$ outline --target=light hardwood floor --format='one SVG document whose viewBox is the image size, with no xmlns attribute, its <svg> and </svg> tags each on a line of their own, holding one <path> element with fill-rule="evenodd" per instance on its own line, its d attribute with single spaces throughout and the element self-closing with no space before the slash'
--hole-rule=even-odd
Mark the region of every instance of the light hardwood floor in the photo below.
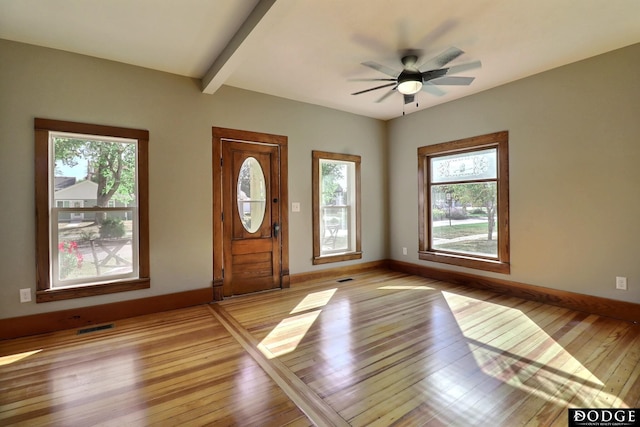
<svg viewBox="0 0 640 427">
<path fill-rule="evenodd" d="M 117 321 L 114 329 L 78 335 L 75 330 L 0 342 L 0 426 L 90 426 L 94 425 L 119 426 L 255 425 L 275 425 L 307 426 L 313 425 L 212 315 L 206 306 L 191 308 Z"/>
<path fill-rule="evenodd" d="M 69 331 L 0 342 L 0 425 L 318 425 L 386 426 L 390 425 L 469 426 L 567 426 L 567 407 L 640 407 L 640 325 L 384 270 L 377 270 L 352 276 L 353 280 L 340 283 L 334 278 L 303 283 L 289 289 L 229 299 L 217 304 L 117 321 L 114 328 L 82 335 Z"/>
</svg>

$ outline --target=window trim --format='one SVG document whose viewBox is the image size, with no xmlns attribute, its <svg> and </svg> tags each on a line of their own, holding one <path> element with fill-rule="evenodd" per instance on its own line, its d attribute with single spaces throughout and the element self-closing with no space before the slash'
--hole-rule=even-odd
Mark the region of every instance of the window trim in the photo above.
<svg viewBox="0 0 640 427">
<path fill-rule="evenodd" d="M 150 284 L 148 190 L 148 151 L 149 131 L 143 130 L 37 118 L 34 121 L 35 159 L 35 193 L 36 215 L 36 303 L 86 297 L 149 288 Z M 137 194 L 138 214 L 139 274 L 137 278 L 62 288 L 53 288 L 51 279 L 50 224 L 50 181 L 49 137 L 51 132 L 60 132 L 131 139 L 137 140 L 138 150 L 138 190 Z"/>
<path fill-rule="evenodd" d="M 351 155 L 312 150 L 312 199 L 313 221 L 313 257 L 312 262 L 314 265 L 345 261 L 362 258 L 361 239 L 361 157 L 357 155 Z M 355 208 L 355 247 L 353 251 L 327 255 L 321 255 L 320 214 L 320 202 L 319 198 L 320 194 L 320 159 L 353 162 L 355 165 L 355 192 L 354 196 Z"/>
<path fill-rule="evenodd" d="M 420 260 L 436 262 L 505 274 L 510 274 L 509 198 L 508 130 L 489 134 L 426 146 L 418 147 L 419 227 L 419 246 L 418 256 Z M 497 180 L 498 188 L 498 219 L 496 223 L 498 230 L 498 255 L 496 259 L 464 254 L 457 254 L 431 249 L 431 223 L 430 158 L 459 153 L 471 152 L 487 148 L 496 148 L 498 159 L 498 176 Z"/>
</svg>

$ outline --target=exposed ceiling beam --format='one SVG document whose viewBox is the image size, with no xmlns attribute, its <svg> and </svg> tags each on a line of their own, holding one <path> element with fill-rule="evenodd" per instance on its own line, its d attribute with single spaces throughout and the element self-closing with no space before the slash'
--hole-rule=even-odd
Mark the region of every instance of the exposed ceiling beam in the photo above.
<svg viewBox="0 0 640 427">
<path fill-rule="evenodd" d="M 201 81 L 201 88 L 203 93 L 213 94 L 221 87 L 232 73 L 251 52 L 258 47 L 267 31 L 274 26 L 287 9 L 286 0 L 260 0 L 246 20 L 235 34 L 222 52 L 213 63 Z"/>
</svg>

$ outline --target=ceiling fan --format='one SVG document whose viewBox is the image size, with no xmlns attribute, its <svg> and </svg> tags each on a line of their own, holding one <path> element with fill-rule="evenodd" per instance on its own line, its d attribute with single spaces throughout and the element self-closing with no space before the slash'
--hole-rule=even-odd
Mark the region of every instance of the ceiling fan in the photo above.
<svg viewBox="0 0 640 427">
<path fill-rule="evenodd" d="M 457 73 L 481 67 L 481 62 L 479 61 L 445 67 L 449 63 L 465 52 L 455 47 L 450 47 L 445 51 L 418 66 L 419 55 L 417 51 L 404 51 L 401 60 L 404 67 L 402 71 L 397 71 L 375 62 L 369 61 L 361 64 L 378 71 L 392 78 L 352 79 L 352 81 L 385 81 L 390 82 L 379 86 L 352 93 L 353 96 L 384 88 L 391 87 L 386 93 L 374 102 L 381 102 L 396 91 L 404 95 L 404 105 L 414 102 L 416 94 L 421 91 L 427 92 L 440 97 L 446 93 L 437 86 L 442 85 L 470 85 L 474 77 L 451 76 Z"/>
</svg>

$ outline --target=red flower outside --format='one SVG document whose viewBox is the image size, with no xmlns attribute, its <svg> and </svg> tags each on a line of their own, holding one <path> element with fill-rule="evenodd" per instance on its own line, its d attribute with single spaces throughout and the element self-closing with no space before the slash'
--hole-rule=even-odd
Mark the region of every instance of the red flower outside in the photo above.
<svg viewBox="0 0 640 427">
<path fill-rule="evenodd" d="M 59 273 L 60 279 L 66 279 L 73 271 L 81 268 L 83 263 L 83 256 L 78 249 L 77 241 L 61 241 L 58 246 L 58 251 Z"/>
</svg>

